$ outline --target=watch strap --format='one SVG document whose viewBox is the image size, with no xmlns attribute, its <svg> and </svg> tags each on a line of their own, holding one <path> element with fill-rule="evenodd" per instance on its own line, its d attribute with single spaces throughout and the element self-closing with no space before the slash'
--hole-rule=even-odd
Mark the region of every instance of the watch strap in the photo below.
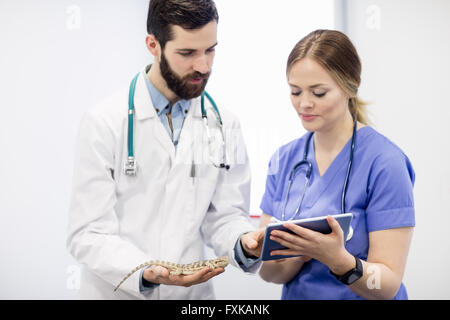
<svg viewBox="0 0 450 320">
<path fill-rule="evenodd" d="M 359 279 L 363 276 L 363 266 L 361 260 L 355 256 L 354 256 L 356 264 L 355 268 L 352 269 L 347 272 L 343 275 L 338 275 L 330 271 L 330 273 L 334 276 L 341 282 L 347 285 L 349 285 L 353 283 Z"/>
</svg>

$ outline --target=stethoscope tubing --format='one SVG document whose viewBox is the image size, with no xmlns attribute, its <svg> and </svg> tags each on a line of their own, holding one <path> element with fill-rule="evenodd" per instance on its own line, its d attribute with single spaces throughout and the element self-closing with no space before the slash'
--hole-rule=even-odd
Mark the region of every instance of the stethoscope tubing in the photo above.
<svg viewBox="0 0 450 320">
<path fill-rule="evenodd" d="M 355 119 L 354 122 L 353 132 L 351 144 L 350 157 L 348 165 L 342 193 L 341 200 L 341 213 L 345 213 L 345 199 L 347 191 L 348 184 L 351 168 L 352 168 L 353 160 L 355 146 L 356 132 L 357 122 Z"/>
<path fill-rule="evenodd" d="M 311 132 L 308 137 L 305 146 L 304 154 L 303 155 L 303 159 L 299 162 L 291 169 L 288 180 L 288 184 L 286 194 L 284 198 L 284 203 L 282 209 L 282 220 L 285 221 L 285 211 L 289 197 L 289 193 L 294 179 L 295 179 L 295 174 L 300 167 L 304 165 L 308 166 L 305 176 L 305 183 L 302 194 L 300 198 L 300 202 L 295 212 L 292 217 L 288 221 L 294 219 L 298 214 L 302 205 L 306 190 L 308 184 L 312 173 L 312 163 L 307 159 L 308 155 L 310 142 L 314 133 L 315 132 Z M 351 142 L 351 146 L 350 155 L 345 178 L 342 192 L 341 197 L 341 213 L 345 213 L 345 200 L 348 186 L 349 178 L 353 162 L 353 159 L 356 141 L 356 134 L 357 122 L 354 118 L 353 132 Z"/>
<path fill-rule="evenodd" d="M 140 74 L 139 72 L 132 80 L 130 85 L 128 103 L 128 119 L 127 140 L 128 158 L 125 164 L 124 170 L 126 175 L 136 175 L 136 164 L 134 152 L 134 116 L 135 112 L 134 103 L 136 84 Z M 212 158 L 210 159 L 215 166 L 229 170 L 230 166 L 227 162 L 225 136 L 223 132 L 223 122 L 218 108 L 213 98 L 205 90 L 201 96 L 201 107 L 202 119 L 204 123 L 209 141 L 209 149 L 210 147 L 211 135 L 209 130 L 207 112 L 205 106 L 205 95 L 211 104 L 215 112 L 222 137 L 223 145 L 222 144 L 224 155 L 224 161 L 217 166 L 214 162 Z"/>
<path fill-rule="evenodd" d="M 128 112 L 128 157 L 130 158 L 134 158 L 133 141 L 134 134 L 133 130 L 134 126 L 133 121 L 134 123 L 134 99 L 136 84 L 139 76 L 139 72 L 133 79 L 130 85 L 129 96 L 128 107 L 129 105 Z"/>
</svg>

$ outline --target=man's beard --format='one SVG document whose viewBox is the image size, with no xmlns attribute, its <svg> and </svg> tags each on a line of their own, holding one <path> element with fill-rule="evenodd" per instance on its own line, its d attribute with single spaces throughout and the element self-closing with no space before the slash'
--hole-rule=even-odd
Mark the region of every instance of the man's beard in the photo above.
<svg viewBox="0 0 450 320">
<path fill-rule="evenodd" d="M 211 73 L 203 74 L 197 71 L 181 78 L 171 69 L 165 57 L 164 51 L 162 51 L 161 57 L 160 68 L 161 74 L 166 82 L 169 89 L 177 95 L 180 99 L 189 100 L 197 97 L 201 95 L 205 88 L 209 77 Z M 198 84 L 190 84 L 188 80 L 197 79 L 200 78 L 203 80 Z"/>
</svg>

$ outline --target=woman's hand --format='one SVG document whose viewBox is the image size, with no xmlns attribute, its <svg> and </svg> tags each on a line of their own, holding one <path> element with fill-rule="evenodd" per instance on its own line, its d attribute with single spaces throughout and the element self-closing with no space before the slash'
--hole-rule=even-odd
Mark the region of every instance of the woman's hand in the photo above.
<svg viewBox="0 0 450 320">
<path fill-rule="evenodd" d="M 308 262 L 311 258 L 304 256 L 294 257 L 276 260 L 264 261 L 259 271 L 261 278 L 266 281 L 279 284 L 283 284 L 287 283 L 295 277 L 306 262 Z"/>
<path fill-rule="evenodd" d="M 293 234 L 278 230 L 273 230 L 271 233 L 270 238 L 288 248 L 289 249 L 275 250 L 271 252 L 271 255 L 296 255 L 301 254 L 310 257 L 319 261 L 333 269 L 335 263 L 339 263 L 338 258 L 340 257 L 349 255 L 344 246 L 345 243 L 343 231 L 338 222 L 332 216 L 328 216 L 327 221 L 331 229 L 331 234 L 324 234 L 289 223 L 284 223 L 283 226 L 295 233 Z"/>
<path fill-rule="evenodd" d="M 288 282 L 297 275 L 305 263 L 309 261 L 312 258 L 305 256 L 301 256 L 299 257 L 295 257 L 268 261 L 264 261 L 259 271 L 259 274 L 263 280 L 274 283 L 280 284 L 284 284 Z M 273 216 L 263 213 L 260 219 L 260 228 L 265 229 L 267 225 L 271 222 Z"/>
</svg>

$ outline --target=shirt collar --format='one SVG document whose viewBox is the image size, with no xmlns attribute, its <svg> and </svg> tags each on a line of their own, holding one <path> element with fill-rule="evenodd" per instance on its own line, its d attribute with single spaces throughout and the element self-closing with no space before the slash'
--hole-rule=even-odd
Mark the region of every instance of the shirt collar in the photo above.
<svg viewBox="0 0 450 320">
<path fill-rule="evenodd" d="M 171 110 L 172 107 L 166 97 L 152 84 L 144 70 L 143 74 L 150 97 L 153 105 L 158 116 L 161 116 L 161 114 L 165 114 L 170 112 L 174 113 L 178 111 L 185 117 L 186 117 L 190 107 L 190 101 L 182 99 L 176 102 L 174 106 L 173 105 L 174 111 Z"/>
</svg>

